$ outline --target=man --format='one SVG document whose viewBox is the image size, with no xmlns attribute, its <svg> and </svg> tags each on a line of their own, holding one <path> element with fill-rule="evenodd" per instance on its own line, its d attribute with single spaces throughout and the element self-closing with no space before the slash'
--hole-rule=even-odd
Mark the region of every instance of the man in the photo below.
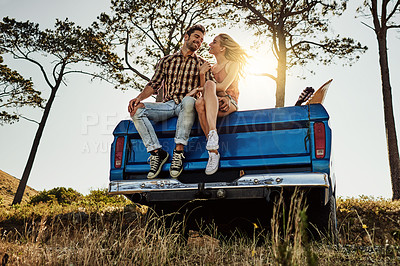
<svg viewBox="0 0 400 266">
<path fill-rule="evenodd" d="M 162 147 L 159 142 L 152 125 L 149 120 L 156 122 L 166 120 L 174 116 L 178 116 L 175 139 L 175 143 L 170 170 L 170 176 L 175 179 L 180 175 L 183 169 L 184 147 L 188 142 L 189 136 L 195 117 L 195 98 L 192 97 L 197 88 L 201 86 L 200 75 L 200 66 L 210 64 L 195 53 L 201 46 L 205 32 L 204 26 L 199 25 L 194 25 L 186 30 L 184 38 L 184 43 L 180 51 L 172 55 L 169 55 L 161 59 L 158 63 L 154 75 L 151 80 L 140 94 L 129 102 L 128 110 L 136 128 L 139 133 L 148 152 L 150 152 L 150 170 L 146 178 L 152 179 L 157 177 L 161 171 L 163 165 L 167 162 L 169 155 Z M 164 89 L 164 98 L 163 103 L 143 103 L 141 102 L 156 92 L 162 85 Z M 205 76 L 205 80 L 215 80 L 207 66 Z M 188 96 L 187 94 L 192 91 Z"/>
</svg>

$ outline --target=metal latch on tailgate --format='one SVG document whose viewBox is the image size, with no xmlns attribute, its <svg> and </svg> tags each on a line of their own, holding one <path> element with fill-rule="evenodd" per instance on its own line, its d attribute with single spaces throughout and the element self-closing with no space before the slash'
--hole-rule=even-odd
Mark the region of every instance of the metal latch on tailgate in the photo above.
<svg viewBox="0 0 400 266">
<path fill-rule="evenodd" d="M 195 197 L 198 198 L 203 199 L 207 199 L 211 197 L 211 193 L 205 189 L 205 184 L 203 183 L 199 183 L 198 186 L 198 190 L 195 194 Z"/>
</svg>

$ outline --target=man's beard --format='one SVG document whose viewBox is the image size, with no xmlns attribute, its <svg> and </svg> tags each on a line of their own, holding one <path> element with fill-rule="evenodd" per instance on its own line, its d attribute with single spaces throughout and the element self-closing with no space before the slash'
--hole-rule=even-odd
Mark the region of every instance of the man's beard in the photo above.
<svg viewBox="0 0 400 266">
<path fill-rule="evenodd" d="M 189 46 L 187 48 L 192 51 L 194 52 L 199 49 L 195 46 L 198 46 L 193 42 L 187 45 Z M 200 45 L 199 46 L 200 48 Z"/>
</svg>

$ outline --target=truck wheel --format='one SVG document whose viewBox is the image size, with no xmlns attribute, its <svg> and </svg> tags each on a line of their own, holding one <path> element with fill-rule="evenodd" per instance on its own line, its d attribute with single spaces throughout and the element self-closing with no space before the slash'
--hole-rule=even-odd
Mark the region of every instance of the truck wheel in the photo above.
<svg viewBox="0 0 400 266">
<path fill-rule="evenodd" d="M 328 202 L 325 206 L 318 205 L 320 206 L 312 205 L 308 207 L 310 207 L 309 218 L 309 228 L 314 239 L 320 240 L 326 238 L 336 244 L 338 243 L 337 216 L 336 218 L 336 200 L 334 195 L 331 196 Z"/>
</svg>

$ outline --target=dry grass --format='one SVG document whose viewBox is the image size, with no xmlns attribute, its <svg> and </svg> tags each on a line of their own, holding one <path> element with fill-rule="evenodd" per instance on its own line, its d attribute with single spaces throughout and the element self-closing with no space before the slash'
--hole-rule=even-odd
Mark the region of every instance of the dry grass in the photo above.
<svg viewBox="0 0 400 266">
<path fill-rule="evenodd" d="M 216 225 L 209 225 L 196 232 L 191 232 L 187 235 L 182 229 L 182 222 L 178 221 L 167 227 L 166 217 L 156 215 L 150 212 L 146 215 L 141 214 L 142 209 L 137 206 L 123 204 L 88 206 L 83 204 L 63 206 L 56 204 L 40 204 L 35 206 L 1 207 L 0 212 L 1 239 L 0 244 L 0 259 L 8 253 L 10 265 L 177 265 L 319 265 L 395 265 L 400 259 L 398 234 L 399 230 L 400 204 L 382 199 L 375 199 L 362 197 L 355 199 L 338 199 L 338 211 L 341 245 L 334 245 L 327 240 L 319 242 L 311 242 L 307 239 L 303 199 L 296 196 L 289 207 L 278 201 L 273 215 L 271 231 L 265 231 L 255 225 L 253 236 L 247 236 L 236 234 L 230 237 L 219 235 Z"/>
<path fill-rule="evenodd" d="M 342 244 L 372 245 L 400 245 L 400 201 L 393 201 L 381 198 L 376 199 L 371 197 L 362 196 L 358 198 L 350 198 L 344 199 L 340 197 L 337 201 L 337 213 L 340 238 Z"/>
</svg>

